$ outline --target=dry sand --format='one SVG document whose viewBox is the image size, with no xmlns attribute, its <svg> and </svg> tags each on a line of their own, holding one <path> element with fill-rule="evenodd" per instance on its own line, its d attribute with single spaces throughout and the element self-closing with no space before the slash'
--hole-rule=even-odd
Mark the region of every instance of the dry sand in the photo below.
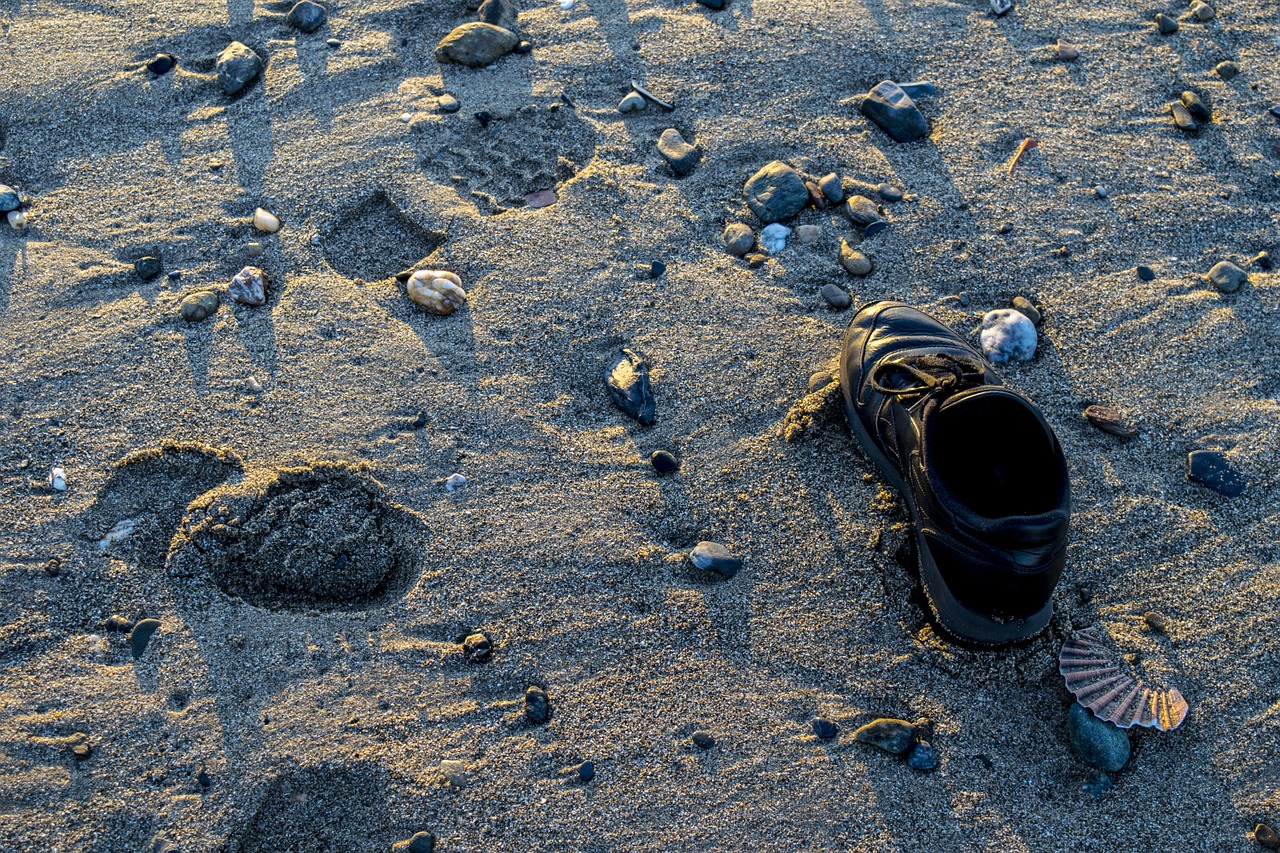
<svg viewBox="0 0 1280 853">
<path fill-rule="evenodd" d="M 517 4 L 532 56 L 505 56 L 491 71 L 438 66 L 434 44 L 469 15 L 462 1 L 339 4 L 313 36 L 285 25 L 286 4 L 5 0 L 0 6 L 0 180 L 30 193 L 29 230 L 0 238 L 0 850 L 137 852 L 161 837 L 189 851 L 381 851 L 421 828 L 438 834 L 438 850 L 1247 850 L 1257 820 L 1280 821 L 1277 453 L 1280 278 L 1256 270 L 1238 294 L 1217 294 L 1201 277 L 1214 262 L 1277 249 L 1280 69 L 1274 3 L 1221 0 L 1216 21 L 1195 23 L 1181 5 L 1027 0 L 998 20 L 983 2 L 734 0 L 723 13 L 672 0 Z M 897 551 L 907 514 L 851 443 L 838 409 L 806 396 L 810 373 L 829 369 L 850 311 L 831 311 L 817 294 L 828 281 L 849 286 L 855 301 L 903 298 L 970 334 L 982 313 L 1024 293 L 1046 311 L 1038 358 L 1003 373 L 1044 408 L 1070 456 L 1075 511 L 1069 558 L 1050 630 L 1021 650 L 977 653 L 942 641 L 925 620 Z M 225 477 L 233 484 L 311 459 L 366 465 L 389 508 L 369 513 L 412 570 L 352 607 L 290 595 L 233 600 L 199 572 L 166 571 L 165 555 L 187 503 Z M 1133 759 L 1102 800 L 1080 790 L 1092 772 L 1070 753 L 1056 650 L 1072 629 L 1100 623 L 1153 679 L 1182 688 L 1192 711 L 1175 733 L 1136 732 Z M 805 171 L 903 186 L 890 231 L 863 245 L 877 270 L 854 281 L 834 261 L 849 224 L 833 211 L 802 214 L 823 236 L 752 271 L 719 246 L 724 222 L 749 216 L 740 192 L 746 177 L 773 158 Z M 927 142 L 895 145 L 846 101 L 884 78 L 936 80 Z M 853 729 L 876 716 L 932 717 L 941 767 L 927 775 L 851 739 Z M 174 311 L 188 290 L 225 287 L 259 237 L 274 287 L 264 308 L 224 304 L 213 319 L 188 325 Z M 654 363 L 659 422 L 644 429 L 611 406 L 601 373 L 620 343 L 647 351 Z M 391 274 L 430 254 L 462 277 L 470 304 L 446 319 L 416 309 Z M 265 76 L 233 100 L 212 81 L 213 57 L 234 38 L 270 59 Z M 1232 500 L 1186 482 L 1186 452 L 1222 448 L 1251 483 Z M 698 539 L 720 540 L 747 560 L 737 577 L 716 583 L 681 561 Z M 355 498 L 323 493 L 280 510 L 303 541 Z M 1176 132 L 1165 106 L 1187 87 L 1209 96 L 1216 120 L 1196 137 Z M 653 147 L 671 125 L 704 152 L 692 176 L 674 180 Z M 140 660 L 104 624 L 112 613 L 162 622 Z M 1081 419 L 1087 403 L 1113 404 L 1142 434 L 1124 445 Z M 679 108 L 624 117 L 615 108 L 633 76 Z M 519 701 L 530 683 L 550 692 L 551 722 L 525 726 Z M 497 643 L 490 663 L 467 665 L 457 641 L 479 627 Z M 139 282 L 131 261 L 156 250 L 182 278 Z M 196 442 L 225 451 L 222 461 L 179 449 L 112 463 L 167 442 Z M 121 517 L 137 518 L 135 534 L 102 554 L 96 540 Z M 658 479 L 645 460 L 660 447 L 683 458 L 680 474 Z M 140 67 L 158 49 L 178 55 L 179 70 L 156 79 Z M 257 205 L 279 214 L 284 229 L 263 238 L 248 223 Z M 819 409 L 795 442 L 782 439 L 791 408 Z M 820 713 L 841 724 L 838 741 L 816 742 L 809 721 Z M 559 203 L 533 211 L 512 202 L 554 184 Z M 1159 9 L 1185 17 L 1178 34 L 1158 36 L 1150 20 Z M 1012 149 L 1028 134 L 1041 143 L 1007 176 Z M 1081 47 L 1072 65 L 1050 57 L 1060 36 Z M 52 465 L 67 469 L 65 494 L 43 485 Z M 457 115 L 434 112 L 445 90 L 463 103 Z M 445 781 L 441 761 L 461 761 L 461 788 Z M 1225 58 L 1244 70 L 1228 83 L 1211 72 Z M 1149 609 L 1168 617 L 1167 636 L 1145 627 Z M 689 743 L 698 727 L 719 742 L 705 753 Z M 439 481 L 457 471 L 470 483 L 452 494 Z M 573 781 L 582 760 L 595 762 L 594 782 Z M 656 281 L 636 269 L 666 262 Z"/>
</svg>

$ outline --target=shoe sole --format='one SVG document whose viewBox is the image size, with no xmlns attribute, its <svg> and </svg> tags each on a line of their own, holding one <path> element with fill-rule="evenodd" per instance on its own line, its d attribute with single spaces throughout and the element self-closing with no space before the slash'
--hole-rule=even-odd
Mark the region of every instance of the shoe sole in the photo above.
<svg viewBox="0 0 1280 853">
<path fill-rule="evenodd" d="M 929 552 L 922 534 L 916 506 L 903 479 L 866 430 L 853 407 L 851 400 L 854 395 L 850 392 L 844 399 L 847 422 L 859 448 L 877 469 L 880 475 L 903 496 L 911 517 L 920 577 L 933 620 L 945 633 L 960 641 L 982 646 L 1002 646 L 1031 639 L 1046 627 L 1054 612 L 1051 600 L 1039 611 L 1027 617 L 1003 621 L 976 612 L 960 603 L 950 591 Z M 842 357 L 840 363 L 840 379 L 843 390 L 851 392 L 847 370 L 848 360 Z M 869 302 L 858 308 L 855 316 L 877 302 Z"/>
</svg>

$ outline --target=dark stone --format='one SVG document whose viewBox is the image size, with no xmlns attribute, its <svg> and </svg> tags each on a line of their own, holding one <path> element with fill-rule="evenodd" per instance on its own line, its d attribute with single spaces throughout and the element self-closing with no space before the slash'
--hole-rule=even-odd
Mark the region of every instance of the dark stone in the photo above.
<svg viewBox="0 0 1280 853">
<path fill-rule="evenodd" d="M 660 261 L 653 261 L 649 270 L 649 277 L 652 279 L 656 279 L 662 276 L 666 270 L 666 264 Z"/>
<path fill-rule="evenodd" d="M 674 455 L 665 450 L 658 450 L 653 453 L 650 458 L 651 465 L 658 474 L 665 474 L 674 472 L 679 469 L 679 462 Z"/>
<path fill-rule="evenodd" d="M 1267 824 L 1260 823 L 1255 826 L 1254 833 L 1254 840 L 1262 847 L 1273 850 L 1280 849 L 1280 834 Z"/>
<path fill-rule="evenodd" d="M 1019 295 L 1012 300 L 1012 307 L 1032 321 L 1033 324 L 1040 325 L 1042 318 L 1041 312 L 1026 297 Z"/>
<path fill-rule="evenodd" d="M 871 238 L 886 230 L 890 227 L 888 222 L 882 220 L 878 220 L 867 225 L 864 230 L 863 234 L 864 238 Z"/>
<path fill-rule="evenodd" d="M 128 633 L 134 628 L 134 623 L 125 617 L 118 615 L 112 615 L 106 620 L 105 629 L 108 633 Z"/>
<path fill-rule="evenodd" d="M 467 635 L 463 642 L 463 654 L 468 663 L 477 664 L 487 662 L 492 658 L 493 646 L 491 639 L 481 631 Z"/>
<path fill-rule="evenodd" d="M 705 7 L 715 11 L 723 10 L 728 5 L 728 0 L 697 0 L 697 2 Z"/>
<path fill-rule="evenodd" d="M 232 97 L 245 89 L 260 73 L 264 67 L 262 59 L 249 47 L 237 41 L 230 44 L 220 54 L 216 64 L 217 78 L 225 94 Z"/>
<path fill-rule="evenodd" d="M 886 183 L 880 183 L 877 188 L 877 192 L 884 201 L 891 203 L 901 201 L 903 197 L 903 192 L 893 185 Z"/>
<path fill-rule="evenodd" d="M 1181 131 L 1186 132 L 1193 132 L 1197 130 L 1198 126 L 1191 114 L 1180 102 L 1175 102 L 1170 105 L 1170 111 L 1176 128 Z"/>
<path fill-rule="evenodd" d="M 1216 66 L 1214 70 L 1224 81 L 1228 81 L 1239 75 L 1240 70 L 1237 64 L 1231 61 L 1223 61 Z"/>
<path fill-rule="evenodd" d="M 780 222 L 791 218 L 803 210 L 809 200 L 809 193 L 804 181 L 796 171 L 781 161 L 773 161 L 760 169 L 745 183 L 744 192 L 747 202 L 753 212 L 765 223 Z"/>
<path fill-rule="evenodd" d="M 832 283 L 827 283 L 820 290 L 820 294 L 825 301 L 833 308 L 840 310 L 850 307 L 852 300 L 849 294 L 843 289 Z"/>
<path fill-rule="evenodd" d="M 834 738 L 838 735 L 839 728 L 837 724 L 825 718 L 819 717 L 813 719 L 811 725 L 815 736 L 822 740 L 829 740 Z"/>
<path fill-rule="evenodd" d="M 486 111 L 481 111 L 474 114 L 474 118 L 478 121 L 483 128 L 487 128 L 490 123 L 492 122 L 493 118 L 492 114 Z"/>
<path fill-rule="evenodd" d="M 1186 476 L 1190 481 L 1227 497 L 1236 497 L 1246 489 L 1247 481 L 1230 464 L 1222 454 L 1216 451 L 1198 450 L 1188 454 Z"/>
<path fill-rule="evenodd" d="M 1192 116 L 1194 118 L 1200 121 L 1211 121 L 1211 110 L 1200 94 L 1190 91 L 1184 91 L 1181 95 L 1180 99 L 1182 104 Z"/>
<path fill-rule="evenodd" d="M 526 691 L 524 697 L 524 710 L 525 718 L 531 723 L 536 725 L 544 723 L 550 718 L 551 710 L 548 694 L 541 688 L 536 686 L 530 686 Z"/>
<path fill-rule="evenodd" d="M 583 762 L 577 769 L 578 781 L 583 784 L 591 782 L 595 776 L 595 770 L 594 763 L 589 760 Z"/>
<path fill-rule="evenodd" d="M 1157 611 L 1149 611 L 1144 614 L 1144 621 L 1153 632 L 1163 634 L 1167 632 L 1168 624 L 1167 618 L 1162 614 Z"/>
<path fill-rule="evenodd" d="M 1130 756 L 1130 743 L 1127 734 L 1112 723 L 1100 719 L 1078 703 L 1073 703 L 1068 714 L 1068 730 L 1070 743 L 1073 750 L 1085 763 L 1105 772 L 1115 772 L 1124 767 Z"/>
<path fill-rule="evenodd" d="M 1179 26 L 1176 20 L 1159 12 L 1155 17 L 1155 21 L 1157 29 L 1162 35 L 1169 35 L 1178 31 Z"/>
<path fill-rule="evenodd" d="M 202 769 L 197 773 L 196 778 L 197 781 L 200 786 L 205 789 L 211 787 L 213 781 L 207 772 Z"/>
<path fill-rule="evenodd" d="M 173 281 L 177 281 L 181 279 L 182 275 L 182 272 L 178 270 L 168 272 L 168 278 Z"/>
<path fill-rule="evenodd" d="M 0 184 L 0 213 L 6 213 L 18 209 L 21 203 L 21 200 L 16 190 L 9 186 Z"/>
<path fill-rule="evenodd" d="M 881 718 L 865 725 L 856 730 L 854 737 L 856 741 L 866 743 L 892 753 L 901 755 L 911 750 L 917 741 L 916 727 L 903 719 Z"/>
<path fill-rule="evenodd" d="M 623 349 L 615 356 L 606 374 L 606 381 L 609 392 L 616 405 L 629 416 L 646 426 L 651 425 L 656 421 L 656 402 L 650 384 L 648 360 L 631 349 Z"/>
<path fill-rule="evenodd" d="M 1081 790 L 1095 797 L 1100 799 L 1113 789 L 1114 785 L 1110 775 L 1104 772 L 1099 772 L 1088 780 L 1081 786 Z"/>
<path fill-rule="evenodd" d="M 477 21 L 497 26 L 518 34 L 518 18 L 517 11 L 509 0 L 483 0 L 477 11 Z"/>
<path fill-rule="evenodd" d="M 1238 266 L 1228 261 L 1221 261 L 1213 266 L 1207 274 L 1208 281 L 1218 290 L 1225 293 L 1233 293 L 1239 290 L 1241 286 L 1247 282 L 1248 274 Z"/>
<path fill-rule="evenodd" d="M 136 273 L 142 280 L 150 280 L 159 276 L 162 271 L 162 263 L 159 258 L 152 256 L 145 256 L 135 260 L 133 265 Z"/>
<path fill-rule="evenodd" d="M 175 67 L 177 63 L 176 59 L 172 54 L 160 53 L 147 62 L 146 67 L 148 71 L 159 76 L 167 73 Z"/>
<path fill-rule="evenodd" d="M 716 742 L 713 736 L 708 732 L 699 729 L 692 734 L 692 741 L 694 745 L 701 749 L 706 750 L 713 748 Z"/>
<path fill-rule="evenodd" d="M 874 202 L 870 199 L 860 195 L 853 195 L 847 199 L 845 209 L 848 216 L 855 224 L 864 226 L 880 220 L 879 210 Z"/>
<path fill-rule="evenodd" d="M 898 142 L 912 142 L 926 137 L 929 131 L 928 122 L 907 93 L 893 81 L 886 80 L 878 84 L 866 95 L 859 106 L 860 112 Z"/>
<path fill-rule="evenodd" d="M 312 33 L 321 27 L 327 19 L 327 11 L 323 6 L 310 0 L 301 0 L 288 13 L 287 19 L 290 24 L 304 33 Z"/>
<path fill-rule="evenodd" d="M 689 554 L 690 562 L 698 569 L 714 572 L 726 578 L 730 578 L 737 574 L 743 567 L 743 559 L 734 557 L 722 544 L 708 541 L 700 541 Z"/>
<path fill-rule="evenodd" d="M 534 47 L 532 43 L 526 40 L 521 40 L 517 45 L 514 52 L 518 54 L 526 55 L 531 53 Z"/>
<path fill-rule="evenodd" d="M 656 144 L 658 152 L 668 164 L 674 174 L 678 177 L 683 177 L 691 173 L 700 158 L 700 153 L 696 147 L 688 144 L 677 130 L 673 128 L 668 128 L 662 132 Z"/>
<path fill-rule="evenodd" d="M 415 418 L 415 419 L 408 424 L 408 431 L 416 431 L 425 427 L 428 423 L 428 417 L 426 411 L 420 411 Z"/>
<path fill-rule="evenodd" d="M 929 742 L 922 740 L 915 745 L 908 756 L 907 762 L 911 768 L 922 771 L 930 771 L 936 768 L 938 763 L 936 752 Z"/>
<path fill-rule="evenodd" d="M 1146 282 L 1152 281 L 1156 278 L 1156 274 L 1150 267 L 1143 265 L 1136 266 L 1136 272 L 1139 279 Z"/>
<path fill-rule="evenodd" d="M 1265 271 L 1271 270 L 1273 266 L 1273 262 L 1271 257 L 1267 251 L 1261 251 L 1249 262 L 1253 265 Z"/>
<path fill-rule="evenodd" d="M 135 660 L 140 658 L 144 653 L 152 636 L 161 626 L 161 622 L 156 619 L 143 619 L 135 625 L 129 637 L 132 655 Z"/>
<path fill-rule="evenodd" d="M 435 836 L 431 833 L 426 831 L 418 831 L 406 841 L 399 841 L 392 845 L 393 853 L 434 853 L 436 840 Z"/>
<path fill-rule="evenodd" d="M 441 40 L 435 50 L 435 58 L 442 63 L 451 63 L 476 68 L 486 66 L 515 49 L 519 42 L 518 37 L 508 29 L 477 21 L 458 26 Z"/>
</svg>

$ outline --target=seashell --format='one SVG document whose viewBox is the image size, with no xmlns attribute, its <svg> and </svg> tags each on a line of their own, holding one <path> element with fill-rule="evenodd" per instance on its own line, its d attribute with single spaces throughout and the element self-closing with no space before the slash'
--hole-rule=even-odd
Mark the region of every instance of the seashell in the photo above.
<svg viewBox="0 0 1280 853">
<path fill-rule="evenodd" d="M 1188 713 L 1188 703 L 1176 688 L 1161 690 L 1145 686 L 1127 668 L 1116 662 L 1117 656 L 1105 641 L 1107 635 L 1095 626 L 1077 632 L 1063 644 L 1059 658 L 1059 671 L 1064 676 L 1067 688 L 1083 706 L 1090 710 L 1099 718 L 1113 723 L 1120 728 L 1129 728 L 1135 725 L 1170 730 L 1181 724 Z"/>
<path fill-rule="evenodd" d="M 267 275 L 258 267 L 246 266 L 232 279 L 228 293 L 235 301 L 252 306 L 259 306 L 266 303 L 266 293 Z"/>
<path fill-rule="evenodd" d="M 260 382 L 253 376 L 249 376 L 245 382 L 245 386 L 248 391 L 255 394 L 263 394 L 264 388 Z"/>
<path fill-rule="evenodd" d="M 1099 405 L 1089 405 L 1084 412 L 1084 416 L 1093 426 L 1102 431 L 1122 439 L 1128 439 L 1137 435 L 1137 431 L 1124 423 L 1119 412 L 1111 407 Z"/>
<path fill-rule="evenodd" d="M 7 213 L 6 217 L 9 225 L 15 230 L 21 230 L 26 227 L 27 218 L 25 212 L 21 210 L 14 210 Z"/>
<path fill-rule="evenodd" d="M 66 477 L 66 473 L 64 469 L 60 467 L 53 467 L 50 472 L 48 482 L 50 488 L 57 491 L 66 491 L 67 487 Z"/>
<path fill-rule="evenodd" d="M 438 270 L 418 270 L 409 277 L 406 287 L 409 298 L 415 303 L 438 315 L 447 316 L 464 303 L 466 298 L 466 292 L 461 286 L 461 279 L 453 272 Z"/>
<path fill-rule="evenodd" d="M 279 230 L 281 224 L 279 218 L 262 208 L 259 207 L 255 209 L 253 216 L 253 226 L 258 230 L 270 233 L 274 233 Z"/>
<path fill-rule="evenodd" d="M 468 481 L 465 475 L 458 473 L 454 473 L 445 478 L 444 483 L 445 487 L 448 492 L 452 492 L 457 488 L 465 486 Z"/>
<path fill-rule="evenodd" d="M 137 522 L 133 519 L 124 519 L 119 521 L 108 530 L 98 542 L 99 550 L 104 551 L 113 545 L 127 538 L 133 531 Z"/>
</svg>

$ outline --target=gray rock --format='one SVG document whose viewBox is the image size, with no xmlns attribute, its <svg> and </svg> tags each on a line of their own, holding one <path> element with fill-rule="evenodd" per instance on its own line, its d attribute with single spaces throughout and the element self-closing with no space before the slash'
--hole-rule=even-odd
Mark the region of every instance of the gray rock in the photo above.
<svg viewBox="0 0 1280 853">
<path fill-rule="evenodd" d="M 877 186 L 877 192 L 884 201 L 889 202 L 897 202 L 902 200 L 903 196 L 903 192 L 898 188 L 888 183 L 882 183 Z"/>
<path fill-rule="evenodd" d="M 656 419 L 656 403 L 650 383 L 648 361 L 641 355 L 630 349 L 622 349 L 614 358 L 606 374 L 606 381 L 609 392 L 615 404 L 627 414 L 643 425 L 652 425 Z"/>
<path fill-rule="evenodd" d="M 1164 35 L 1169 35 L 1178 31 L 1179 26 L 1176 20 L 1159 12 L 1155 17 L 1155 23 L 1158 31 Z"/>
<path fill-rule="evenodd" d="M 671 452 L 664 450 L 656 450 L 651 454 L 650 463 L 656 473 L 661 474 L 673 473 L 679 469 L 680 465 L 678 460 Z"/>
<path fill-rule="evenodd" d="M 844 290 L 838 286 L 832 283 L 827 283 L 819 291 L 820 296 L 833 308 L 840 310 L 847 308 L 851 305 L 852 300 L 849 294 Z"/>
<path fill-rule="evenodd" d="M 510 31 L 514 34 L 518 34 L 518 17 L 516 9 L 509 0 L 484 0 L 477 10 L 477 21 L 497 26 Z"/>
<path fill-rule="evenodd" d="M 1239 75 L 1240 71 L 1239 67 L 1235 62 L 1229 61 L 1224 61 L 1215 66 L 1214 70 L 1223 80 L 1228 81 Z"/>
<path fill-rule="evenodd" d="M 881 718 L 856 729 L 854 737 L 856 741 L 868 744 L 889 752 L 901 755 L 912 749 L 917 741 L 917 729 L 913 724 L 904 720 L 889 718 Z"/>
<path fill-rule="evenodd" d="M 134 626 L 129 636 L 132 657 L 136 660 L 142 657 L 152 636 L 161 626 L 161 622 L 158 619 L 148 618 L 140 621 Z"/>
<path fill-rule="evenodd" d="M 677 177 L 683 177 L 691 173 L 698 161 L 700 156 L 698 149 L 685 141 L 677 129 L 669 128 L 662 132 L 657 142 L 657 149 L 659 153 L 668 164 Z"/>
<path fill-rule="evenodd" d="M 450 114 L 458 112 L 460 108 L 460 104 L 456 97 L 448 93 L 444 93 L 437 100 L 437 109 L 442 113 Z"/>
<path fill-rule="evenodd" d="M 196 291 L 185 296 L 180 303 L 179 311 L 184 320 L 191 322 L 199 322 L 213 315 L 219 307 L 219 298 L 217 294 L 211 291 Z"/>
<path fill-rule="evenodd" d="M 815 736 L 822 740 L 829 740 L 834 738 L 838 735 L 839 728 L 837 724 L 825 718 L 817 717 L 812 720 L 811 726 Z"/>
<path fill-rule="evenodd" d="M 645 109 L 648 102 L 645 98 L 638 93 L 633 91 L 627 94 L 620 102 L 617 108 L 620 113 L 626 114 L 640 111 Z"/>
<path fill-rule="evenodd" d="M 7 185 L 0 184 L 0 213 L 6 213 L 18 209 L 20 206 L 21 200 L 16 190 Z"/>
<path fill-rule="evenodd" d="M 864 238 L 869 239 L 883 232 L 889 228 L 889 223 L 883 220 L 877 220 L 865 226 L 863 233 Z"/>
<path fill-rule="evenodd" d="M 728 0 L 697 0 L 698 3 L 709 9 L 717 11 L 722 10 L 726 7 Z"/>
<path fill-rule="evenodd" d="M 139 278 L 146 280 L 150 280 L 159 276 L 162 271 L 162 263 L 159 258 L 152 256 L 145 256 L 135 260 L 134 265 L 135 271 Z"/>
<path fill-rule="evenodd" d="M 744 194 L 751 209 L 764 223 L 786 221 L 804 209 L 809 200 L 809 193 L 804 181 L 796 171 L 781 161 L 773 161 L 762 168 L 747 181 L 744 187 Z"/>
<path fill-rule="evenodd" d="M 907 93 L 893 81 L 885 80 L 875 86 L 862 100 L 858 108 L 860 112 L 898 142 L 912 142 L 926 137 L 929 131 L 928 122 Z"/>
<path fill-rule="evenodd" d="M 1273 262 L 1269 253 L 1265 251 L 1260 251 L 1250 262 L 1250 264 L 1256 266 L 1260 269 L 1265 270 L 1271 270 L 1273 266 Z"/>
<path fill-rule="evenodd" d="M 1205 22 L 1213 19 L 1216 15 L 1216 10 L 1209 4 L 1196 0 L 1190 4 L 1191 13 L 1200 21 Z"/>
<path fill-rule="evenodd" d="M 578 766 L 577 771 L 578 781 L 582 784 L 586 784 L 592 781 L 595 777 L 596 773 L 594 763 L 589 760 L 583 762 Z"/>
<path fill-rule="evenodd" d="M 707 541 L 698 542 L 689 555 L 689 560 L 696 568 L 707 571 L 711 571 L 724 577 L 730 578 L 737 574 L 743 567 L 743 560 L 732 555 L 725 546 L 718 543 Z"/>
<path fill-rule="evenodd" d="M 722 236 L 723 243 L 727 252 L 738 257 L 744 256 L 755 246 L 755 234 L 747 224 L 734 222 L 727 225 Z"/>
<path fill-rule="evenodd" d="M 1001 17 L 1013 9 L 1013 4 L 1012 0 L 990 0 L 989 4 L 992 11 L 997 17 Z"/>
<path fill-rule="evenodd" d="M 327 19 L 327 11 L 323 6 L 310 0 L 301 0 L 288 13 L 287 19 L 290 24 L 304 33 L 312 33 L 321 27 Z"/>
<path fill-rule="evenodd" d="M 851 246 L 846 240 L 842 240 L 839 253 L 839 263 L 846 271 L 853 275 L 862 276 L 869 274 L 873 268 L 871 261 L 862 253 Z"/>
<path fill-rule="evenodd" d="M 1034 324 L 1039 325 L 1042 318 L 1040 311 L 1025 297 L 1020 295 L 1013 298 L 1012 303 L 1013 308 L 1027 317 Z"/>
<path fill-rule="evenodd" d="M 838 175 L 834 173 L 830 173 L 819 180 L 818 185 L 823 195 L 832 203 L 839 203 L 843 198 L 843 194 L 842 183 Z"/>
<path fill-rule="evenodd" d="M 395 842 L 392 846 L 393 853 L 434 853 L 436 839 L 432 833 L 424 831 L 416 832 L 409 840 Z"/>
<path fill-rule="evenodd" d="M 1130 743 L 1127 734 L 1113 724 L 1098 718 L 1078 703 L 1073 703 L 1068 714 L 1068 729 L 1070 744 L 1073 750 L 1084 762 L 1097 769 L 1107 772 L 1115 772 L 1124 767 L 1130 756 Z"/>
<path fill-rule="evenodd" d="M 911 98 L 917 100 L 923 97 L 932 97 L 936 95 L 936 88 L 935 84 L 929 81 L 915 81 L 917 82 L 901 83 L 897 85 Z"/>
<path fill-rule="evenodd" d="M 230 44 L 220 54 L 216 64 L 217 78 L 225 94 L 229 96 L 236 95 L 248 86 L 260 73 L 264 67 L 261 57 L 249 47 L 237 41 Z"/>
<path fill-rule="evenodd" d="M 1248 281 L 1248 274 L 1238 266 L 1228 261 L 1221 261 L 1214 265 L 1207 274 L 1208 281 L 1218 290 L 1225 293 L 1232 293 L 1238 291 L 1242 285 Z"/>
<path fill-rule="evenodd" d="M 870 199 L 860 195 L 853 195 L 846 201 L 845 212 L 856 225 L 867 225 L 880 219 L 879 211 L 876 204 Z"/>
<path fill-rule="evenodd" d="M 1198 126 L 1188 109 L 1179 102 L 1175 102 L 1170 105 L 1170 111 L 1176 128 L 1181 131 L 1186 132 L 1193 132 L 1197 130 Z"/>
<path fill-rule="evenodd" d="M 1234 469 L 1224 455 L 1216 451 L 1198 450 L 1188 454 L 1186 475 L 1188 480 L 1227 497 L 1236 497 L 1243 493 L 1247 485 L 1247 480 Z"/>
<path fill-rule="evenodd" d="M 438 62 L 456 64 L 476 68 L 488 65 L 515 49 L 519 41 L 518 37 L 509 30 L 479 21 L 464 24 L 454 29 L 440 41 L 435 50 L 435 56 Z"/>
<path fill-rule="evenodd" d="M 716 742 L 713 736 L 708 732 L 700 730 L 694 732 L 691 739 L 694 745 L 701 749 L 705 750 L 713 748 Z"/>
<path fill-rule="evenodd" d="M 526 691 L 524 697 L 524 713 L 527 720 L 534 725 L 545 723 L 551 715 L 551 709 L 548 695 L 545 690 L 537 686 L 530 686 Z"/>
<path fill-rule="evenodd" d="M 1189 91 L 1183 91 L 1180 97 L 1181 102 L 1194 119 L 1201 121 L 1210 121 L 1212 116 L 1210 108 L 1205 102 L 1202 96 L 1195 92 Z"/>
<path fill-rule="evenodd" d="M 908 765 L 914 769 L 922 771 L 930 771 L 936 768 L 938 763 L 936 752 L 930 743 L 922 740 L 914 746 L 908 756 Z"/>
</svg>

